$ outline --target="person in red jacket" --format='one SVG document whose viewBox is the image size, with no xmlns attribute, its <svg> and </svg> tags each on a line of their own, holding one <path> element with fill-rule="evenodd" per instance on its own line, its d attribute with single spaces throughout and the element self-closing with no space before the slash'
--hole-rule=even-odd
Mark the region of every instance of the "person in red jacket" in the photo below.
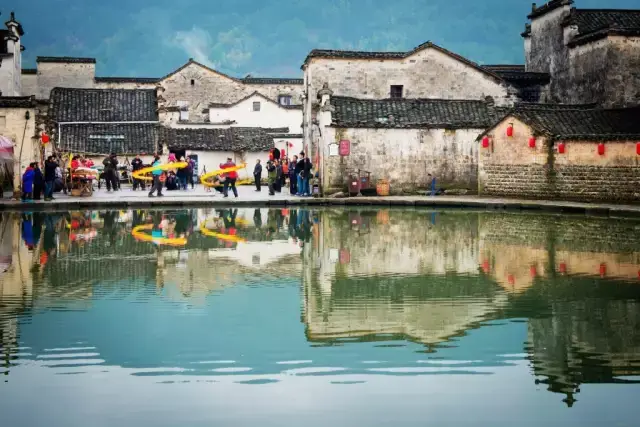
<svg viewBox="0 0 640 427">
<path fill-rule="evenodd" d="M 236 187 L 236 182 L 238 175 L 235 170 L 222 174 L 225 178 L 224 182 L 223 191 L 224 197 L 228 197 L 228 190 L 230 186 L 235 197 L 238 198 L 238 193 Z M 220 168 L 223 169 L 233 168 L 237 166 L 236 165 L 231 158 L 227 158 L 227 162 L 223 164 L 220 164 Z"/>
</svg>

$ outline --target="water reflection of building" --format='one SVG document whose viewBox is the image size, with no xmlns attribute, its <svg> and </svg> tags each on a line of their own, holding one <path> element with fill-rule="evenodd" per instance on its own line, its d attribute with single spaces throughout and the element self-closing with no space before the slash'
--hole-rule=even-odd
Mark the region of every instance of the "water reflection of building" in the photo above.
<svg viewBox="0 0 640 427">
<path fill-rule="evenodd" d="M 640 365 L 637 361 L 640 351 L 640 224 L 633 220 L 612 221 L 608 218 L 581 218 L 557 215 L 493 214 L 480 214 L 479 226 L 480 242 L 480 266 L 485 275 L 493 279 L 513 295 L 507 316 L 528 318 L 529 335 L 526 347 L 530 354 L 535 375 L 550 391 L 565 394 L 565 402 L 571 407 L 582 383 L 615 383 L 624 381 L 621 376 L 640 376 Z"/>
<path fill-rule="evenodd" d="M 383 216 L 374 211 L 327 213 L 321 216 L 318 248 L 313 251 L 304 267 L 314 271 L 305 275 L 304 285 L 305 293 L 304 315 L 308 338 L 317 342 L 347 337 L 369 339 L 379 334 L 394 334 L 427 344 L 436 344 L 461 333 L 488 318 L 507 300 L 504 292 L 491 281 L 477 276 L 477 226 L 474 217 L 466 214 L 440 214 L 435 217 L 430 214 L 401 211 L 386 211 Z"/>
</svg>

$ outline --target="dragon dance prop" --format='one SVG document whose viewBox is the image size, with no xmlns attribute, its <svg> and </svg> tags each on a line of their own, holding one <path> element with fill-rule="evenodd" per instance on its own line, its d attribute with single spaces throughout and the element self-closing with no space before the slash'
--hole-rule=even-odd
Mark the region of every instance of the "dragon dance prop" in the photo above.
<svg viewBox="0 0 640 427">
<path fill-rule="evenodd" d="M 143 232 L 153 229 L 153 224 L 145 224 L 134 227 L 131 233 L 133 237 L 137 239 L 142 241 L 149 242 L 160 245 L 177 246 L 183 246 L 187 244 L 187 240 L 184 238 L 175 238 L 155 237 Z"/>
<path fill-rule="evenodd" d="M 156 166 L 147 167 L 136 171 L 132 173 L 132 178 L 140 180 L 152 181 L 153 177 L 147 176 L 145 175 L 158 170 L 165 171 L 175 169 L 182 169 L 187 167 L 189 163 L 183 162 L 178 162 L 174 163 L 169 163 L 163 164 Z"/>
<path fill-rule="evenodd" d="M 236 235 L 220 233 L 212 230 L 206 227 L 207 222 L 205 219 L 199 229 L 199 230 L 203 235 L 216 238 L 225 241 L 237 243 L 243 243 L 247 240 L 243 238 Z M 236 224 L 242 226 L 248 226 L 250 222 L 241 218 L 236 218 L 235 221 Z"/>
<path fill-rule="evenodd" d="M 247 164 L 246 163 L 234 167 L 216 170 L 202 175 L 200 178 L 202 184 L 208 187 L 217 187 L 223 185 L 220 183 L 213 183 L 208 181 L 209 179 L 218 175 L 241 170 L 246 168 Z M 251 184 L 252 180 L 247 178 L 236 182 L 236 186 L 237 185 Z"/>
</svg>

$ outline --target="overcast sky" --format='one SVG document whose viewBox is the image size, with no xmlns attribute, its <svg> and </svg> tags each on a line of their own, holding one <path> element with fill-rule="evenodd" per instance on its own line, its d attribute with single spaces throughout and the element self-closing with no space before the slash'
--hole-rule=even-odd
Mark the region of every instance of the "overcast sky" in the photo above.
<svg viewBox="0 0 640 427">
<path fill-rule="evenodd" d="M 104 76 L 160 77 L 175 69 L 191 58 L 235 76 L 300 76 L 300 66 L 311 48 L 324 48 L 368 50 L 408 50 L 428 40 L 480 63 L 523 63 L 521 33 L 531 8 L 531 0 L 109 0 L 9 0 L 1 2 L 2 22 L 7 19 L 12 6 L 26 33 L 23 42 L 27 49 L 24 53 L 24 67 L 35 67 L 35 56 L 88 56 L 97 58 L 97 75 Z M 640 8 L 639 0 L 576 0 L 576 6 L 584 8 Z"/>
</svg>

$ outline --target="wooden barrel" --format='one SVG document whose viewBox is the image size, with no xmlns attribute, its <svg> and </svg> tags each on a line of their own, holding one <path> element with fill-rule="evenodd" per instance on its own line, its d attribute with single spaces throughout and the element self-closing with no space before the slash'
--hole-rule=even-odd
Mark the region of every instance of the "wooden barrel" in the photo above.
<svg viewBox="0 0 640 427">
<path fill-rule="evenodd" d="M 385 179 L 382 179 L 377 181 L 376 191 L 378 196 L 389 196 L 390 192 L 390 185 L 389 181 Z"/>
</svg>

